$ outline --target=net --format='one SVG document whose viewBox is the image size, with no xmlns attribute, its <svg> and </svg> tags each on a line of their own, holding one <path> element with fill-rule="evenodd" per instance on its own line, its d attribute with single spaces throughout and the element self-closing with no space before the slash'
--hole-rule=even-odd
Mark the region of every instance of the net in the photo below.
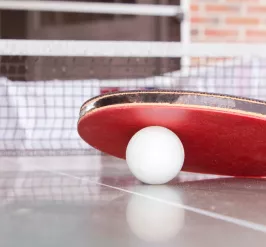
<svg viewBox="0 0 266 247">
<path fill-rule="evenodd" d="M 170 89 L 219 93 L 251 98 L 255 99 L 266 100 L 265 78 L 266 80 L 264 45 L 226 44 L 196 44 L 186 45 L 176 42 L 159 42 L 75 41 L 0 40 L 0 47 L 0 93 L 1 97 L 0 112 L 0 151 L 1 155 L 68 154 L 93 154 L 97 152 L 81 140 L 76 130 L 80 107 L 86 100 L 97 95 L 113 91 L 148 89 Z"/>
</svg>

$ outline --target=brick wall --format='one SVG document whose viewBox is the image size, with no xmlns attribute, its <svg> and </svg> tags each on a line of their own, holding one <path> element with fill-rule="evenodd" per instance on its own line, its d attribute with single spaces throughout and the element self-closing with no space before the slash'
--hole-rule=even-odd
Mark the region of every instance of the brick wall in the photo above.
<svg viewBox="0 0 266 247">
<path fill-rule="evenodd" d="M 191 33 L 192 41 L 197 42 L 207 42 L 205 41 L 214 42 L 266 42 L 266 1 L 264 0 L 191 0 Z"/>
</svg>

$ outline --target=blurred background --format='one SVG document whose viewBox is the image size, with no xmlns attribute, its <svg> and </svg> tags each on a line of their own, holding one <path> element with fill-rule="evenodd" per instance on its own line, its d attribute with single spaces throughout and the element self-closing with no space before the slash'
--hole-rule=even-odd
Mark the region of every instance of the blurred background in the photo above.
<svg viewBox="0 0 266 247">
<path fill-rule="evenodd" d="M 62 151 L 79 153 L 95 151 L 82 141 L 76 132 L 76 127 L 80 106 L 91 97 L 104 93 L 124 90 L 145 89 L 152 89 L 156 88 L 221 93 L 256 99 L 266 100 L 265 82 L 266 74 L 265 69 L 264 42 L 266 38 L 266 2 L 262 0 L 145 0 L 65 1 L 10 1 L 0 1 L 0 91 L 2 103 L 0 107 L 0 116 L 2 120 L 0 124 L 0 153 L 7 155 L 35 151 Z M 53 41 L 61 41 L 57 47 Z M 106 42 L 103 50 L 101 41 Z M 42 45 L 37 41 L 47 41 Z M 113 55 L 108 54 L 109 50 Z"/>
</svg>

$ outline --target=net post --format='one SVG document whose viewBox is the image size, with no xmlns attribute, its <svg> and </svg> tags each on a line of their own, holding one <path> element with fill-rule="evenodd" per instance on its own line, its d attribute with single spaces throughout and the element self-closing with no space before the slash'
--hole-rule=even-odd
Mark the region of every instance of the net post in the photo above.
<svg viewBox="0 0 266 247">
<path fill-rule="evenodd" d="M 189 13 L 190 9 L 190 0 L 180 0 L 180 5 L 183 12 L 183 17 L 181 21 L 181 29 L 180 27 L 181 33 L 181 45 L 182 43 L 183 47 L 187 47 L 187 45 L 189 45 L 191 41 L 189 40 L 191 39 L 190 34 L 190 17 Z M 190 66 L 190 57 L 188 56 L 182 56 L 181 59 L 181 70 L 184 71 L 188 71 L 188 70 Z"/>
</svg>

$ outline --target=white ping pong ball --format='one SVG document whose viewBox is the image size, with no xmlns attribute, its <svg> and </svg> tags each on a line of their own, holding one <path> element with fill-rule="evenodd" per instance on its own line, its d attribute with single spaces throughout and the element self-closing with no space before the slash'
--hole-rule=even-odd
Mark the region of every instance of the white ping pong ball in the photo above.
<svg viewBox="0 0 266 247">
<path fill-rule="evenodd" d="M 144 183 L 149 184 L 164 184 L 170 181 L 176 177 L 182 168 L 184 161 L 184 150 L 183 145 L 181 141 L 175 133 L 168 129 L 163 127 L 157 126 L 150 126 L 142 129 L 135 134 L 130 140 L 127 147 L 126 154 L 126 160 L 129 168 L 133 175 L 139 180 Z"/>
</svg>

